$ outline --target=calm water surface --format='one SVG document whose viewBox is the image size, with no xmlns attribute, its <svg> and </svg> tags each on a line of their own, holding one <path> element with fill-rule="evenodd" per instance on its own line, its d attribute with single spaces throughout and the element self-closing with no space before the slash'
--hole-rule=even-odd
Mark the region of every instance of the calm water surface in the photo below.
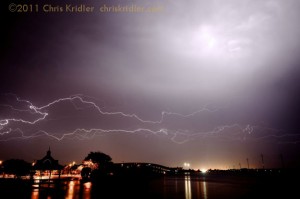
<svg viewBox="0 0 300 199">
<path fill-rule="evenodd" d="M 112 199 L 116 198 L 145 199 L 237 199 L 255 199 L 300 198 L 300 194 L 298 184 L 293 182 L 299 180 L 299 177 L 292 175 L 286 176 L 261 176 L 257 177 L 243 176 L 187 176 L 168 176 L 152 178 L 138 177 L 109 177 L 101 180 L 96 183 L 86 182 L 82 182 L 75 178 L 73 180 L 65 178 L 49 182 L 45 181 L 41 184 L 37 179 L 33 184 L 29 180 L 13 179 L 0 179 L 0 198 L 35 199 Z"/>
<path fill-rule="evenodd" d="M 90 182 L 81 183 L 80 180 L 63 181 L 58 185 L 53 184 L 33 185 L 31 195 L 31 199 L 47 198 L 48 199 L 60 198 L 73 199 L 115 198 L 141 198 L 176 199 L 207 199 L 232 198 L 230 199 L 239 198 L 250 198 L 253 196 L 253 183 L 245 181 L 234 180 L 228 181 L 209 181 L 204 177 L 179 176 L 181 177 L 164 177 L 157 179 L 152 179 L 148 181 L 134 180 L 126 180 L 115 182 L 103 182 L 99 184 L 93 184 Z"/>
</svg>

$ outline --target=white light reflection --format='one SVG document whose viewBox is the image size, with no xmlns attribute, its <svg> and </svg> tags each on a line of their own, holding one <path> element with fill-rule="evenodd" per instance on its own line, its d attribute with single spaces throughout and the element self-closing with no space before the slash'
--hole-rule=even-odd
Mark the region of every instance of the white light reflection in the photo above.
<svg viewBox="0 0 300 199">
<path fill-rule="evenodd" d="M 187 176 L 185 176 L 185 199 L 192 199 L 191 186 L 191 180 L 189 175 Z"/>
<path fill-rule="evenodd" d="M 197 190 L 197 198 L 202 199 L 207 199 L 207 193 L 206 182 L 204 181 L 199 180 L 199 182 L 198 180 L 196 184 Z"/>
<path fill-rule="evenodd" d="M 202 183 L 203 197 L 205 199 L 207 199 L 207 192 L 206 183 L 204 180 Z"/>
</svg>

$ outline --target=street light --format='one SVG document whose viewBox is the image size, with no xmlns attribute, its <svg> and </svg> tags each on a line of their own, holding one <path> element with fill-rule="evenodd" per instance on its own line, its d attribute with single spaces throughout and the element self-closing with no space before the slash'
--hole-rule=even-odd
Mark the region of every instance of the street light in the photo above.
<svg viewBox="0 0 300 199">
<path fill-rule="evenodd" d="M 189 168 L 190 167 L 190 163 L 185 162 L 184 164 L 184 168 L 185 167 Z"/>
</svg>

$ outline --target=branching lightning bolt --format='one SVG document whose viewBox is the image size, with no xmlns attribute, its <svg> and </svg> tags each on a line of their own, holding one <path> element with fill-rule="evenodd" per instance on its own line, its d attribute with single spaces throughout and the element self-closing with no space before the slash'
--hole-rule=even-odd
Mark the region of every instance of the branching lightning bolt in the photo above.
<svg viewBox="0 0 300 199">
<path fill-rule="evenodd" d="M 17 101 L 20 102 L 24 102 L 29 105 L 28 106 L 29 110 L 24 110 L 16 109 L 9 105 L 4 105 L 10 107 L 14 110 L 19 111 L 30 111 L 31 113 L 40 115 L 42 116 L 33 121 L 23 120 L 25 119 L 14 118 L 4 119 L 0 120 L 0 125 L 3 126 L 8 125 L 10 121 L 16 122 L 20 122 L 30 124 L 35 124 L 40 121 L 44 120 L 48 115 L 47 111 L 46 113 L 41 111 L 63 101 L 68 101 L 72 102 L 75 107 L 78 108 L 73 102 L 75 100 L 79 100 L 82 104 L 87 104 L 96 109 L 100 114 L 105 115 L 121 115 L 119 116 L 134 118 L 143 123 L 160 124 L 163 122 L 165 116 L 170 115 L 174 115 L 186 118 L 191 117 L 203 111 L 205 111 L 214 112 L 218 110 L 217 108 L 213 109 L 209 109 L 207 104 L 202 108 L 199 110 L 189 114 L 185 115 L 183 114 L 170 112 L 162 111 L 160 120 L 154 121 L 149 120 L 145 120 L 139 117 L 138 115 L 134 114 L 128 114 L 121 112 L 106 112 L 101 110 L 101 109 L 95 102 L 89 101 L 84 100 L 83 97 L 82 97 L 78 95 L 74 95 L 76 96 L 72 96 L 55 100 L 51 102 L 46 105 L 39 107 L 34 106 L 30 101 L 26 100 L 22 100 L 20 99 L 16 96 Z"/>
<path fill-rule="evenodd" d="M 64 139 L 77 139 L 81 140 L 94 138 L 92 137 L 112 133 L 149 133 L 153 135 L 162 135 L 169 138 L 175 143 L 182 144 L 197 138 L 212 138 L 221 137 L 225 140 L 244 140 L 249 139 L 262 140 L 270 138 L 274 138 L 278 139 L 286 137 L 294 137 L 299 135 L 297 134 L 284 134 L 278 135 L 279 130 L 247 124 L 243 125 L 237 123 L 217 126 L 208 131 L 192 131 L 188 129 L 174 130 L 167 128 L 162 128 L 166 117 L 172 115 L 178 118 L 186 119 L 197 116 L 198 113 L 209 112 L 214 113 L 225 108 L 223 107 L 209 108 L 210 103 L 196 111 L 189 114 L 184 114 L 162 111 L 159 119 L 154 121 L 142 119 L 142 118 L 135 114 L 129 114 L 122 112 L 111 112 L 103 111 L 95 102 L 85 99 L 85 96 L 79 94 L 64 98 L 60 98 L 40 107 L 36 106 L 28 100 L 21 99 L 13 94 L 8 94 L 15 97 L 16 102 L 21 103 L 26 105 L 26 108 L 17 108 L 9 104 L 0 104 L 0 106 L 5 107 L 17 112 L 27 112 L 37 117 L 37 118 L 29 120 L 29 119 L 11 117 L 0 119 L 0 141 L 5 141 L 19 139 L 29 139 L 44 136 L 60 141 Z M 29 125 L 34 125 L 45 120 L 49 115 L 49 109 L 56 104 L 62 103 L 63 102 L 71 102 L 76 110 L 91 108 L 97 111 L 99 115 L 104 115 L 121 116 L 125 118 L 132 118 L 139 122 L 142 127 L 134 129 L 110 129 L 92 128 L 88 129 L 82 128 L 78 128 L 70 132 L 66 132 L 62 135 L 55 133 L 50 133 L 44 130 L 38 130 L 34 133 L 30 135 L 26 135 L 20 127 L 16 128 L 12 128 L 13 124 L 21 123 Z M 264 134 L 250 138 L 250 135 L 259 131 L 270 132 L 270 134 Z M 88 105 L 83 108 L 79 106 L 74 102 L 79 102 L 83 105 Z M 143 128 L 145 124 L 150 124 L 152 128 Z"/>
</svg>

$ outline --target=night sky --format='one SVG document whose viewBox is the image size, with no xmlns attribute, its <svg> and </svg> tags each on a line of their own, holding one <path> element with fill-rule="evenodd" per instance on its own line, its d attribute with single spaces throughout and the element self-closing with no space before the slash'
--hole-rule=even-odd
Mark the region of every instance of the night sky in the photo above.
<svg viewBox="0 0 300 199">
<path fill-rule="evenodd" d="M 148 162 L 171 166 L 183 166 L 183 162 L 189 162 L 194 169 L 222 169 L 247 167 L 247 157 L 251 168 L 261 168 L 261 153 L 264 157 L 265 168 L 282 168 L 281 154 L 286 167 L 300 167 L 300 78 L 300 1 L 294 0 L 190 0 L 186 1 L 174 0 L 83 0 L 58 1 L 27 1 L 39 5 L 39 12 L 25 13 L 9 12 L 9 5 L 19 1 L 1 1 L 0 76 L 0 159 L 20 158 L 30 162 L 43 158 L 50 145 L 53 157 L 63 164 L 75 161 L 79 164 L 90 151 L 101 151 L 111 156 L 114 162 Z M 82 4 L 96 7 L 93 13 L 46 12 L 41 8 L 46 4 L 64 6 L 68 3 L 74 5 Z M 151 12 L 130 13 L 122 12 L 100 12 L 99 8 L 104 4 L 108 6 L 129 5 L 160 8 Z"/>
</svg>

